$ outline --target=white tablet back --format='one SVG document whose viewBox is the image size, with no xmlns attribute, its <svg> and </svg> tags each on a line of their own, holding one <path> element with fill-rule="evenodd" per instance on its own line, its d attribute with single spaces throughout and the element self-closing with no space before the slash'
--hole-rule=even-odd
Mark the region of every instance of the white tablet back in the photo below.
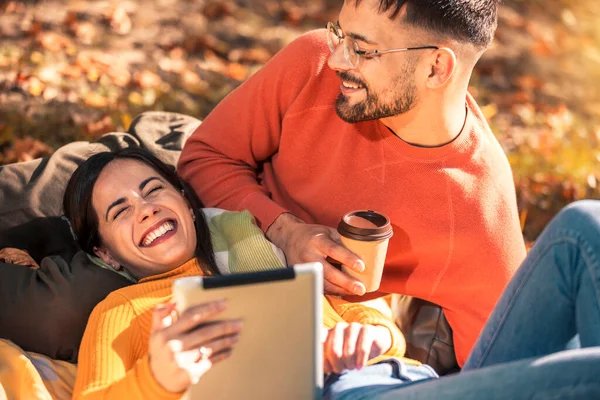
<svg viewBox="0 0 600 400">
<path fill-rule="evenodd" d="M 320 399 L 322 387 L 322 346 L 319 337 L 322 321 L 322 265 L 318 263 L 308 263 L 281 270 L 224 276 L 211 278 L 190 277 L 177 280 L 174 285 L 174 299 L 180 312 L 193 305 L 219 299 L 227 299 L 227 309 L 217 319 L 242 319 L 244 323 L 239 342 L 235 346 L 230 358 L 213 366 L 189 391 L 186 398 L 190 400 L 210 399 L 237 400 L 294 400 Z"/>
</svg>

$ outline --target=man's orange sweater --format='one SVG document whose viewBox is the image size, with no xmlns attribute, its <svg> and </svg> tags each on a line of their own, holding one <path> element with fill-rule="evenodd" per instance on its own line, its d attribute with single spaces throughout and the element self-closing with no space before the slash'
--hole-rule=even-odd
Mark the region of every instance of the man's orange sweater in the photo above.
<svg viewBox="0 0 600 400">
<path fill-rule="evenodd" d="M 222 101 L 209 115 L 187 141 L 178 164 L 179 174 L 192 185 L 206 205 L 232 210 L 250 210 L 265 231 L 282 212 L 290 212 L 306 222 L 336 227 L 344 212 L 361 209 L 376 210 L 390 216 L 395 231 L 388 250 L 381 291 L 415 296 L 441 305 L 452 328 L 458 361 L 462 365 L 503 289 L 525 256 L 525 246 L 520 230 L 513 179 L 507 159 L 474 100 L 469 96 L 465 99 L 468 109 L 466 124 L 460 136 L 449 144 L 434 148 L 415 147 L 404 142 L 378 120 L 351 124 L 342 121 L 336 114 L 334 106 L 341 81 L 326 64 L 329 54 L 324 29 L 303 35 L 283 49 L 259 71 Z"/>
<path fill-rule="evenodd" d="M 148 343 L 152 322 L 152 311 L 155 306 L 170 301 L 172 297 L 172 286 L 175 279 L 186 276 L 200 275 L 202 271 L 196 260 L 194 259 L 173 270 L 141 280 L 137 284 L 122 288 L 112 293 L 94 309 L 89 319 L 80 348 L 76 383 L 73 393 L 74 399 L 141 399 L 145 400 L 158 399 L 180 399 L 182 394 L 168 392 L 155 380 L 149 367 L 148 350 Z M 389 329 L 392 337 L 392 345 L 384 355 L 370 361 L 372 363 L 387 357 L 403 357 L 405 350 L 404 337 L 393 322 L 378 311 L 360 304 L 353 304 L 326 295 L 323 304 L 324 327 L 333 328 L 335 324 L 342 321 L 384 326 Z"/>
</svg>

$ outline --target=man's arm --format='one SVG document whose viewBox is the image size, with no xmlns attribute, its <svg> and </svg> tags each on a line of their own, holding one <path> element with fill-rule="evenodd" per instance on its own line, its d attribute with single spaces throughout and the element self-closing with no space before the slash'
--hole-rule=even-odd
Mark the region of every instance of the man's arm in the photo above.
<svg viewBox="0 0 600 400">
<path fill-rule="evenodd" d="M 319 38 L 324 32 L 318 31 L 303 35 L 280 51 L 260 70 L 221 101 L 185 143 L 178 165 L 178 172 L 194 189 L 206 205 L 237 211 L 248 209 L 256 218 L 260 228 L 265 231 L 279 215 L 287 211 L 284 206 L 274 202 L 258 181 L 258 171 L 262 163 L 270 159 L 279 149 L 283 121 L 288 111 L 300 94 L 309 84 L 314 74 L 311 70 L 315 62 L 316 54 L 324 53 L 318 48 L 324 44 Z"/>
<path fill-rule="evenodd" d="M 364 285 L 336 269 L 326 261 L 328 256 L 346 265 L 360 269 L 365 266 L 356 256 L 341 245 L 337 233 L 333 229 L 318 225 L 309 225 L 291 215 L 284 205 L 275 203 L 258 181 L 258 170 L 261 164 L 278 152 L 284 118 L 302 91 L 310 87 L 310 81 L 316 77 L 315 66 L 319 64 L 319 57 L 325 57 L 330 53 L 323 39 L 325 32 L 321 30 L 303 35 L 278 53 L 258 72 L 224 99 L 210 114 L 186 142 L 178 166 L 178 172 L 194 189 L 206 205 L 239 211 L 247 209 L 256 217 L 259 226 L 275 244 L 284 251 L 288 264 L 307 262 L 323 262 L 327 292 L 339 294 L 365 294 Z"/>
</svg>

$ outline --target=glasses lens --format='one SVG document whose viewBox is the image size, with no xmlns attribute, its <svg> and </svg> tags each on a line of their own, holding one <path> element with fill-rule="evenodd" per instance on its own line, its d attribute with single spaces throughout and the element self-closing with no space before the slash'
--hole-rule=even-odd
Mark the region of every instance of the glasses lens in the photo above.
<svg viewBox="0 0 600 400">
<path fill-rule="evenodd" d="M 329 22 L 327 25 L 327 41 L 331 52 L 334 52 L 340 41 L 335 25 L 333 23 Z"/>
<path fill-rule="evenodd" d="M 358 50 L 358 46 L 356 42 L 350 37 L 346 36 L 344 39 L 344 53 L 347 61 L 353 68 L 357 68 L 359 63 L 360 57 L 356 50 Z"/>
</svg>

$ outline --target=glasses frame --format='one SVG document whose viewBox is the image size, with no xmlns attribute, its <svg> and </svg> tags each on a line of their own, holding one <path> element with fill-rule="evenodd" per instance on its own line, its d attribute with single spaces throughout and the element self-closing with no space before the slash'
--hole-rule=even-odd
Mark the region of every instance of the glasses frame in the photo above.
<svg viewBox="0 0 600 400">
<path fill-rule="evenodd" d="M 337 23 L 327 22 L 327 39 L 330 50 L 332 54 L 338 46 L 344 42 L 344 56 L 349 65 L 354 69 L 358 67 L 361 58 L 379 56 L 390 53 L 417 50 L 431 49 L 438 50 L 440 47 L 432 45 L 413 47 L 386 49 L 365 50 L 361 50 L 356 40 L 351 37 L 345 35 Z M 350 56 L 350 51 L 353 51 L 358 57 L 356 63 L 353 63 Z M 331 39 L 330 32 L 335 34 L 339 42 L 336 45 Z"/>
</svg>

